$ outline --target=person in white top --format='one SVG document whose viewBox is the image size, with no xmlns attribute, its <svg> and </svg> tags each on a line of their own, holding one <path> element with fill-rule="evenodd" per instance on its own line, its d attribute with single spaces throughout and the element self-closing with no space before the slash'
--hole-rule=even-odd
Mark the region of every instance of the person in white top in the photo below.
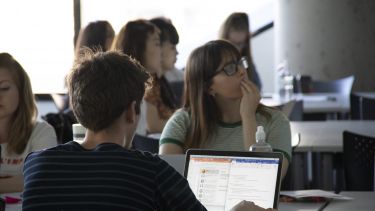
<svg viewBox="0 0 375 211">
<path fill-rule="evenodd" d="M 0 193 L 15 192 L 21 192 L 23 189 L 23 179 L 22 172 L 24 160 L 28 153 L 46 148 L 52 147 L 57 145 L 56 135 L 53 127 L 44 122 L 36 122 L 37 110 L 29 78 L 27 74 L 19 63 L 8 53 L 0 53 L 0 143 L 1 147 L 0 172 Z"/>
</svg>

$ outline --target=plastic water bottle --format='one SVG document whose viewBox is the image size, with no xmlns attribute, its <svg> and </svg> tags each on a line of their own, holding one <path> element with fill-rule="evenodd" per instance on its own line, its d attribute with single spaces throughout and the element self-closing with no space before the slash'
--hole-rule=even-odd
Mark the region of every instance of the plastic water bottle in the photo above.
<svg viewBox="0 0 375 211">
<path fill-rule="evenodd" d="M 82 143 L 84 141 L 86 130 L 86 128 L 82 126 L 83 125 L 76 123 L 78 124 L 74 124 L 72 125 L 73 135 L 73 140 L 79 143 Z"/>
<path fill-rule="evenodd" d="M 293 97 L 293 76 L 289 71 L 289 67 L 288 62 L 284 60 L 284 61 L 279 64 L 277 69 L 278 75 L 278 93 L 282 101 L 288 101 L 292 99 Z"/>
<path fill-rule="evenodd" d="M 273 151 L 271 145 L 265 142 L 265 138 L 266 138 L 263 126 L 259 126 L 257 127 L 256 136 L 256 143 L 250 146 L 250 151 L 257 152 L 271 152 Z"/>
</svg>

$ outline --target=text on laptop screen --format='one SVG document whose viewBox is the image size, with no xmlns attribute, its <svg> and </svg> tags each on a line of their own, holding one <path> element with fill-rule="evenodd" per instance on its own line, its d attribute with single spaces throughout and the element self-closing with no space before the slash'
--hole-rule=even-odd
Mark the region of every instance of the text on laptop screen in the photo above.
<svg viewBox="0 0 375 211">
<path fill-rule="evenodd" d="M 279 159 L 275 158 L 262 158 L 221 156 L 199 155 L 191 155 L 188 170 L 187 179 L 191 188 L 200 202 L 210 211 L 224 211 L 229 210 L 240 201 L 245 200 L 251 201 L 264 208 L 272 208 L 274 203 L 276 184 L 278 172 Z"/>
</svg>

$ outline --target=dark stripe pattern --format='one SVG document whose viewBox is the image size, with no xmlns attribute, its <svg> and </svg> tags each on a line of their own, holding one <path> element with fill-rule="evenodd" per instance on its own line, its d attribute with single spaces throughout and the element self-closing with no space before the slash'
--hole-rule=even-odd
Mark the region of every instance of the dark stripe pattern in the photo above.
<svg viewBox="0 0 375 211">
<path fill-rule="evenodd" d="M 98 145 L 94 150 L 86 150 L 74 141 L 69 143 L 45 150 L 29 154 L 24 164 L 24 177 L 23 210 L 205 210 L 191 191 L 186 180 L 164 161 L 157 156 L 144 152 L 127 150 L 118 145 L 109 143 Z"/>
</svg>

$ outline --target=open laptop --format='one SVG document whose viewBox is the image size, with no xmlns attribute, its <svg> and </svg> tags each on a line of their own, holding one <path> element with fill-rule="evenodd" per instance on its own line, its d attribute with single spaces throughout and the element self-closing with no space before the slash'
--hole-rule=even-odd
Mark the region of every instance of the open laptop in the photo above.
<svg viewBox="0 0 375 211">
<path fill-rule="evenodd" d="M 159 155 L 159 157 L 165 161 L 171 166 L 179 173 L 183 176 L 184 174 L 185 158 L 185 154 L 168 154 L 164 155 Z"/>
<path fill-rule="evenodd" d="M 257 205 L 264 208 L 277 208 L 279 195 L 282 161 L 283 157 L 281 153 L 249 152 L 227 151 L 219 151 L 192 149 L 187 151 L 186 155 L 185 170 L 184 175 L 187 179 L 191 188 L 200 202 L 210 211 L 224 211 L 229 210 L 240 201 L 245 200 L 252 201 Z"/>
</svg>

